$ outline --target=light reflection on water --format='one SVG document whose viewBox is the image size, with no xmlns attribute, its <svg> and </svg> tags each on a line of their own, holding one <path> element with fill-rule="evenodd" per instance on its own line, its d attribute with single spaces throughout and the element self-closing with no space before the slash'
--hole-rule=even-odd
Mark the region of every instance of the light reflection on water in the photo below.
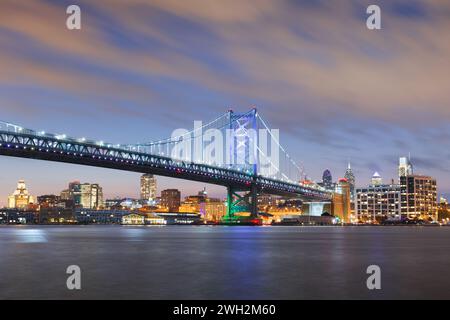
<svg viewBox="0 0 450 320">
<path fill-rule="evenodd" d="M 14 236 L 14 240 L 13 241 L 21 243 L 43 243 L 47 242 L 46 233 L 46 231 L 41 229 L 31 229 L 19 228 L 14 230 L 13 229 L 12 235 Z"/>
</svg>

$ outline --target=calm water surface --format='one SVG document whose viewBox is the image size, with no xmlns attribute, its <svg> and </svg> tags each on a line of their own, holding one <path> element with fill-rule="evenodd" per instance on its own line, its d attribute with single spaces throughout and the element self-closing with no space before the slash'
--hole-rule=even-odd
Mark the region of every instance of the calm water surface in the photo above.
<svg viewBox="0 0 450 320">
<path fill-rule="evenodd" d="M 442 227 L 220 227 L 198 226 L 136 227 L 115 226 L 1 226 L 0 231 L 0 299 L 74 299 L 78 298 L 97 299 L 346 299 L 450 298 L 450 228 Z M 74 264 L 80 266 L 82 271 L 82 291 L 70 291 L 66 289 L 66 267 Z M 369 291 L 366 286 L 366 267 L 373 264 L 380 265 L 382 272 L 382 290 Z"/>
</svg>

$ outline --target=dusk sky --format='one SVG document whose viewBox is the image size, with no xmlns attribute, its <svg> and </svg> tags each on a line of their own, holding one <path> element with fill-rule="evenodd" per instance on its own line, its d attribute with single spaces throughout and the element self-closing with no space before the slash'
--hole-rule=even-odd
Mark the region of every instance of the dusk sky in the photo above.
<svg viewBox="0 0 450 320">
<path fill-rule="evenodd" d="M 228 110 L 246 111 L 255 106 L 272 128 L 279 128 L 281 141 L 297 161 L 303 163 L 309 178 L 320 180 L 324 169 L 329 168 L 335 180 L 344 175 L 349 158 L 359 187 L 366 185 L 375 170 L 388 182 L 397 176 L 398 157 L 410 154 L 416 172 L 437 177 L 438 193 L 450 193 L 450 1 L 442 0 L 339 1 L 301 0 L 208 1 L 194 0 L 114 0 L 79 1 L 0 0 L 0 119 L 34 129 L 118 143 L 135 143 L 169 137 L 174 128 L 192 128 L 194 120 L 211 120 Z M 98 182 L 103 186 L 105 197 L 138 196 L 140 174 L 73 165 L 0 156 L 0 205 L 4 205 L 19 179 L 25 179 L 32 195 L 57 194 L 71 181 Z M 182 189 L 184 195 L 198 191 L 204 184 L 158 177 L 159 191 L 171 187 Z M 370 3 L 381 6 L 382 30 L 368 30 L 366 26 L 366 8 Z M 66 6 L 76 4 L 81 7 L 82 30 L 66 29 Z M 208 185 L 211 195 L 221 195 L 225 189 Z"/>
</svg>

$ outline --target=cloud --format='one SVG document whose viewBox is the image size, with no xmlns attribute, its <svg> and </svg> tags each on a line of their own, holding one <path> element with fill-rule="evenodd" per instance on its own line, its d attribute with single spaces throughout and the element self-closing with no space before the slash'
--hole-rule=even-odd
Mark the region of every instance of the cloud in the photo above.
<svg viewBox="0 0 450 320">
<path fill-rule="evenodd" d="M 434 170 L 447 173 L 450 172 L 450 168 L 444 163 L 443 163 L 441 159 L 438 159 L 430 157 L 415 156 L 413 159 L 413 163 L 415 168 L 415 172 L 418 173 L 423 173 L 434 169 Z"/>
<path fill-rule="evenodd" d="M 2 55 L 9 48 L 38 46 L 63 60 L 69 58 L 86 62 L 95 68 L 106 68 L 120 72 L 118 78 L 122 75 L 167 78 L 194 83 L 207 89 L 239 97 L 243 101 L 259 100 L 271 106 L 301 115 L 307 125 L 311 120 L 323 119 L 324 113 L 337 117 L 368 117 L 408 127 L 412 118 L 420 116 L 431 121 L 449 120 L 450 112 L 448 107 L 450 80 L 448 74 L 449 38 L 450 18 L 438 14 L 438 9 L 448 8 L 447 4 L 436 1 L 419 3 L 414 6 L 398 2 L 394 8 L 382 13 L 386 28 L 376 33 L 365 28 L 365 13 L 353 14 L 356 2 L 331 3 L 321 2 L 314 6 L 297 6 L 288 1 L 258 1 L 258 6 L 240 1 L 189 1 L 133 1 L 116 1 L 80 2 L 85 14 L 82 33 L 72 33 L 63 27 L 65 16 L 62 6 L 42 1 L 7 1 L 2 3 L 1 29 L 19 34 L 27 40 L 2 46 Z M 28 56 L 16 57 L 17 63 L 6 74 L 10 76 L 20 63 L 25 65 L 20 69 L 22 77 L 49 87 L 77 88 L 85 92 L 94 87 L 97 92 L 118 92 L 118 88 L 124 86 L 124 99 L 136 94 L 126 84 L 88 71 L 76 72 L 77 64 L 70 60 L 63 72 L 57 67 Z M 156 42 L 154 47 L 143 50 L 125 47 L 111 41 L 105 21 L 113 21 L 126 37 L 135 41 L 140 45 L 149 40 Z M 189 38 L 189 28 L 178 30 L 175 26 L 181 24 L 204 31 L 204 38 L 211 47 L 198 47 L 194 53 L 186 42 L 172 40 L 177 37 L 173 29 Z M 160 20 L 154 12 L 164 15 L 163 21 L 170 21 L 175 27 L 162 30 Z M 431 18 L 414 20 L 416 12 L 426 11 Z M 211 55 L 218 59 L 218 64 L 207 63 Z M 143 13 L 147 13 L 155 20 L 150 22 Z M 5 64 L 10 65 L 11 57 L 6 57 Z M 302 101 L 306 101 L 311 107 L 302 106 Z M 225 71 L 221 64 L 230 67 Z M 98 85 L 93 86 L 89 78 Z M 150 98 L 144 95 L 141 100 Z"/>
<path fill-rule="evenodd" d="M 272 127 L 279 128 L 294 141 L 293 148 L 302 142 L 298 152 L 302 157 L 305 149 L 323 148 L 331 154 L 330 158 L 351 156 L 363 164 L 366 156 L 382 158 L 386 152 L 404 153 L 413 146 L 436 160 L 443 154 L 431 143 L 438 140 L 443 150 L 449 147 L 450 89 L 450 3 L 446 1 L 379 1 L 382 11 L 382 31 L 370 31 L 365 27 L 366 7 L 372 1 L 306 1 L 260 0 L 251 3 L 237 0 L 215 1 L 138 0 L 78 1 L 82 9 L 82 30 L 76 33 L 65 28 L 65 7 L 60 3 L 49 1 L 4 0 L 0 4 L 0 87 L 4 101 L 21 107 L 15 110 L 0 103 L 0 109 L 8 108 L 10 114 L 31 110 L 39 117 L 38 107 L 46 103 L 56 104 L 63 101 L 60 112 L 75 113 L 81 108 L 86 119 L 98 119 L 107 116 L 119 122 L 139 118 L 152 119 L 152 123 L 166 127 L 185 126 L 195 119 L 207 120 L 231 107 L 242 110 L 255 104 Z M 30 100 L 40 102 L 29 106 Z"/>
</svg>

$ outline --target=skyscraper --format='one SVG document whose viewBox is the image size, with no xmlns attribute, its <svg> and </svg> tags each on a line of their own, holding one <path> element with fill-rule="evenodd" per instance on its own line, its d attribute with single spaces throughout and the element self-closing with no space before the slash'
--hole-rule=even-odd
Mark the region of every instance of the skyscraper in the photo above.
<svg viewBox="0 0 450 320">
<path fill-rule="evenodd" d="M 350 162 L 349 161 L 347 169 L 345 173 L 344 178 L 347 180 L 350 187 L 350 192 L 353 196 L 354 195 L 355 187 L 355 177 L 352 171 Z"/>
<path fill-rule="evenodd" d="M 73 205 L 84 208 L 91 209 L 96 209 L 103 206 L 103 192 L 102 187 L 97 184 L 83 183 L 82 185 L 78 180 L 73 182 L 69 183 L 69 188 L 62 191 L 60 196 L 62 200 L 68 200 L 73 201 Z"/>
<path fill-rule="evenodd" d="M 428 176 L 414 174 L 410 157 L 400 157 L 398 170 L 401 193 L 401 211 L 402 217 L 410 219 L 416 218 L 426 220 L 433 220 L 436 218 L 437 210 L 437 186 L 436 179 Z"/>
<path fill-rule="evenodd" d="M 405 157 L 401 157 L 399 158 L 399 162 L 398 171 L 399 177 L 404 177 L 409 175 L 413 175 L 413 167 L 410 161 L 410 158 Z"/>
<path fill-rule="evenodd" d="M 323 188 L 324 187 L 328 189 L 331 189 L 333 186 L 332 180 L 332 176 L 330 171 L 331 170 L 327 169 L 323 172 L 322 181 Z"/>
<path fill-rule="evenodd" d="M 375 172 L 372 177 L 371 181 L 371 185 L 374 186 L 378 186 L 382 185 L 382 178 L 378 172 Z"/>
<path fill-rule="evenodd" d="M 93 209 L 97 209 L 103 206 L 103 192 L 102 188 L 98 184 L 94 184 L 84 183 L 85 184 L 81 184 L 81 196 L 80 203 L 83 208 Z"/>
<path fill-rule="evenodd" d="M 8 207 L 11 208 L 15 208 L 22 209 L 26 208 L 29 204 L 34 203 L 34 199 L 33 196 L 29 195 L 29 193 L 26 187 L 25 182 L 24 180 L 19 180 L 17 186 L 16 190 L 13 193 L 13 194 L 8 197 Z"/>
<path fill-rule="evenodd" d="M 64 200 L 68 200 L 73 201 L 73 205 L 80 206 L 81 204 L 81 185 L 80 181 L 74 181 L 69 183 L 69 185 L 68 189 L 62 191 L 60 195 L 61 199 Z"/>
<path fill-rule="evenodd" d="M 156 199 L 157 186 L 157 182 L 155 177 L 151 174 L 143 174 L 140 179 L 140 199 L 144 201 L 152 201 Z"/>
</svg>

